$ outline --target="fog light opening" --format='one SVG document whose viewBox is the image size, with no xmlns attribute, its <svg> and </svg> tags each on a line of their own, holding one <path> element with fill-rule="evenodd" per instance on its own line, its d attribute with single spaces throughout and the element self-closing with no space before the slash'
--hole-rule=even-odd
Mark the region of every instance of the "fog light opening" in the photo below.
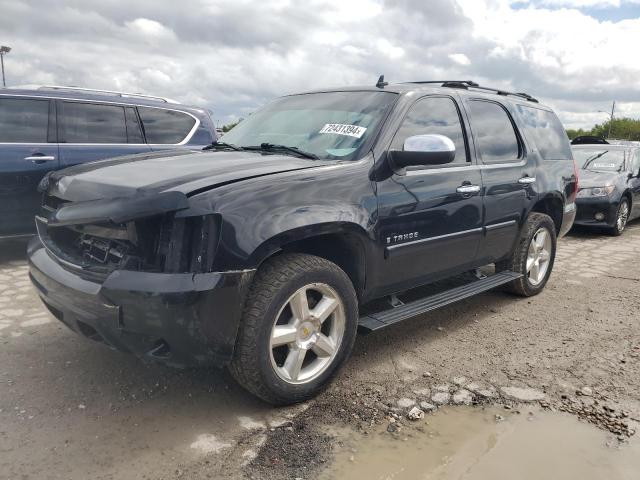
<svg viewBox="0 0 640 480">
<path fill-rule="evenodd" d="M 594 217 L 597 221 L 603 221 L 605 219 L 605 215 L 603 213 L 599 212 L 595 214 Z"/>
<path fill-rule="evenodd" d="M 171 356 L 171 349 L 168 343 L 165 340 L 161 339 L 157 341 L 155 346 L 151 350 L 147 352 L 147 355 L 152 356 L 150 357 L 161 359 L 165 359 Z"/>
</svg>

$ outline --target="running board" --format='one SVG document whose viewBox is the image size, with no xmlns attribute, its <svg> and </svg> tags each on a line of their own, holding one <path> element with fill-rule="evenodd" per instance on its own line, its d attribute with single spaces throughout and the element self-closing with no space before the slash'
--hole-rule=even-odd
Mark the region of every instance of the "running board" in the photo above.
<svg viewBox="0 0 640 480">
<path fill-rule="evenodd" d="M 521 274 L 511 271 L 504 271 L 458 287 L 408 303 L 376 313 L 363 316 L 359 318 L 359 329 L 364 332 L 372 332 L 416 316 L 476 295 L 508 283 L 521 277 Z"/>
</svg>

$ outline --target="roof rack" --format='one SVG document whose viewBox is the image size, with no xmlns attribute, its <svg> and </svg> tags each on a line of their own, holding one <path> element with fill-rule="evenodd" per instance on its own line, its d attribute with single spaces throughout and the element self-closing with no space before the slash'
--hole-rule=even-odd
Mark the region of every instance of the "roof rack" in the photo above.
<svg viewBox="0 0 640 480">
<path fill-rule="evenodd" d="M 521 92 L 516 93 L 494 88 L 480 86 L 479 84 L 470 80 L 445 80 L 443 81 L 420 81 L 408 82 L 406 83 L 423 84 L 441 84 L 442 87 L 467 89 L 472 88 L 479 90 L 492 92 L 504 96 L 517 96 L 532 102 L 539 103 L 537 99 L 525 93 Z"/>
<path fill-rule="evenodd" d="M 177 104 L 180 102 L 164 97 L 156 96 L 138 93 L 128 93 L 115 91 L 95 89 L 86 88 L 71 86 L 44 85 L 35 87 L 38 90 L 70 91 L 74 91 L 90 93 L 113 95 L 123 98 L 141 98 L 155 100 L 167 103 Z"/>
</svg>

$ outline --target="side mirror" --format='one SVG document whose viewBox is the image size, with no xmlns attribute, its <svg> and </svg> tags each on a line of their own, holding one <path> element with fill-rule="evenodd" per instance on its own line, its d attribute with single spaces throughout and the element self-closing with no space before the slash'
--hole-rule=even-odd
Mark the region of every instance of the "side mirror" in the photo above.
<svg viewBox="0 0 640 480">
<path fill-rule="evenodd" d="M 431 165 L 441 165 L 450 163 L 454 160 L 456 151 L 455 145 L 451 139 L 443 135 L 435 134 L 427 134 L 408 137 L 405 141 L 402 151 L 397 150 L 393 150 L 389 152 L 390 157 L 394 167 L 399 168 L 403 168 L 408 166 Z"/>
</svg>

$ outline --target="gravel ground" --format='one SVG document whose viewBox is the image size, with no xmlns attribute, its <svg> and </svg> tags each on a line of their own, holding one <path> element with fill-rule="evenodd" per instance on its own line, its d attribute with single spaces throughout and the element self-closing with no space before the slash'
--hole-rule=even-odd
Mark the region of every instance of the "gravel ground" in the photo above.
<svg viewBox="0 0 640 480">
<path fill-rule="evenodd" d="M 568 411 L 598 426 L 623 443 L 631 439 L 640 419 L 640 329 L 636 308 L 640 301 L 640 224 L 635 224 L 621 237 L 615 238 L 581 230 L 560 241 L 555 270 L 543 294 L 527 300 L 495 291 L 406 322 L 380 333 L 359 337 L 353 356 L 331 387 L 316 400 L 291 408 L 273 409 L 248 396 L 221 370 L 176 370 L 158 365 L 144 365 L 134 358 L 89 342 L 70 332 L 44 311 L 29 283 L 21 243 L 2 244 L 0 252 L 0 479 L 245 478 L 312 478 L 332 459 L 332 450 L 341 446 L 340 428 L 368 432 L 379 424 L 388 424 L 391 435 L 406 427 L 404 417 L 414 405 L 426 411 L 439 403 L 498 403 L 516 409 L 519 401 L 528 398 L 548 409 Z"/>
</svg>

